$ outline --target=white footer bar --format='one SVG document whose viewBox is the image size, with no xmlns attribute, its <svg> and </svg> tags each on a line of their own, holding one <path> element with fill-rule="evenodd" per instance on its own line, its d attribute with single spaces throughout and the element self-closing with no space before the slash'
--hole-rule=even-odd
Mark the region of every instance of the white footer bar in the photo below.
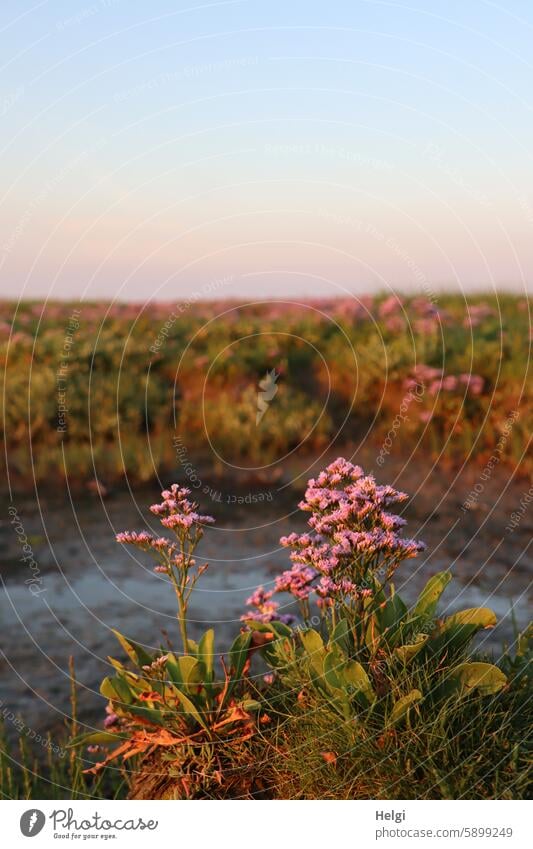
<svg viewBox="0 0 533 849">
<path fill-rule="evenodd" d="M 243 845 L 252 849 L 273 849 L 279 847 L 334 849 L 365 849 L 370 846 L 383 847 L 492 847 L 499 849 L 533 846 L 533 829 L 526 819 L 527 803 L 515 801 L 207 801 L 35 801 L 1 801 L 2 843 L 7 848 L 30 845 L 34 848 L 65 845 L 143 847 L 186 847 L 190 849 L 240 849 Z"/>
</svg>

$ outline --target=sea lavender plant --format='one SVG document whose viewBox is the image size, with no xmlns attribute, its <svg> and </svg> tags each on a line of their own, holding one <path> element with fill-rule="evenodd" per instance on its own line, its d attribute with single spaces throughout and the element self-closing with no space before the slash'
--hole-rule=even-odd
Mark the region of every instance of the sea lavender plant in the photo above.
<svg viewBox="0 0 533 849">
<path fill-rule="evenodd" d="M 134 545 L 157 559 L 155 571 L 167 574 L 173 586 L 178 604 L 177 616 L 183 643 L 182 655 L 161 647 L 153 653 L 115 630 L 115 635 L 133 667 L 128 669 L 121 660 L 109 658 L 115 674 L 103 680 L 99 691 L 108 699 L 104 729 L 73 737 L 72 746 L 90 746 L 89 753 L 107 752 L 105 758 L 88 767 L 84 772 L 96 775 L 111 762 L 121 757 L 130 764 L 137 757 L 137 773 L 130 789 L 133 798 L 213 796 L 214 792 L 242 795 L 249 793 L 257 772 L 248 743 L 260 725 L 271 720 L 259 713 L 262 705 L 253 697 L 257 691 L 247 674 L 253 651 L 269 640 L 246 629 L 240 632 L 230 646 L 225 659 L 220 655 L 223 677 L 218 680 L 215 669 L 215 633 L 211 627 L 196 642 L 188 637 L 187 619 L 190 596 L 207 563 L 197 567 L 193 555 L 207 524 L 214 522 L 213 518 L 199 513 L 197 504 L 189 501 L 190 491 L 175 484 L 162 493 L 163 502 L 150 508 L 165 528 L 173 532 L 175 540 L 154 535 L 146 531 L 117 534 L 118 543 Z M 234 768 L 237 761 L 248 769 Z M 227 766 L 229 775 L 222 777 Z"/>
<path fill-rule="evenodd" d="M 431 711 L 441 700 L 474 692 L 486 695 L 498 693 L 508 684 L 504 672 L 488 662 L 468 662 L 468 643 L 478 631 L 495 625 L 496 616 L 488 607 L 463 610 L 444 619 L 436 618 L 437 603 L 452 577 L 449 571 L 433 574 L 411 608 L 395 592 L 391 580 L 401 563 L 418 555 L 425 547 L 423 542 L 402 536 L 405 520 L 389 508 L 406 500 L 408 496 L 389 485 L 381 485 L 351 462 L 340 457 L 309 482 L 300 509 L 311 514 L 308 521 L 310 532 L 285 536 L 280 542 L 291 549 L 292 568 L 277 577 L 273 591 L 258 590 L 250 599 L 256 610 L 243 616 L 249 628 L 271 638 L 261 652 L 276 676 L 276 685 L 290 692 L 312 692 L 348 723 L 356 718 L 356 729 L 363 715 L 381 716 L 385 730 L 403 723 L 418 711 Z M 288 592 L 299 602 L 304 620 L 303 626 L 292 631 L 279 621 L 278 606 L 271 599 L 276 592 Z M 310 604 L 313 599 L 323 614 L 320 630 L 311 629 Z"/>
<path fill-rule="evenodd" d="M 303 534 L 293 533 L 280 539 L 281 544 L 291 549 L 292 568 L 277 576 L 273 591 L 258 590 L 247 601 L 254 609 L 242 617 L 263 622 L 279 620 L 278 603 L 271 601 L 274 593 L 287 592 L 298 601 L 304 621 L 309 619 L 311 597 L 333 626 L 340 616 L 351 620 L 364 618 L 365 610 L 380 584 L 389 580 L 403 561 L 417 556 L 425 547 L 424 543 L 401 536 L 405 520 L 388 509 L 393 505 L 404 502 L 408 496 L 389 485 L 378 485 L 372 475 L 365 475 L 362 468 L 339 457 L 314 479 L 309 480 L 304 499 L 299 505 L 300 509 L 311 514 L 308 523 L 311 530 Z"/>
<path fill-rule="evenodd" d="M 178 611 L 177 616 L 185 654 L 190 653 L 187 634 L 187 613 L 190 597 L 199 578 L 208 567 L 208 563 L 201 565 L 193 572 L 196 562 L 193 556 L 195 550 L 203 535 L 204 526 L 215 521 L 211 516 L 198 513 L 199 504 L 189 501 L 190 490 L 173 483 L 170 489 L 162 492 L 162 503 L 150 506 L 151 512 L 158 516 L 163 526 L 174 533 L 176 542 L 164 537 L 156 537 L 147 531 L 117 533 L 116 540 L 123 544 L 130 544 L 154 554 L 159 563 L 153 568 L 155 572 L 169 575 L 178 601 Z"/>
</svg>

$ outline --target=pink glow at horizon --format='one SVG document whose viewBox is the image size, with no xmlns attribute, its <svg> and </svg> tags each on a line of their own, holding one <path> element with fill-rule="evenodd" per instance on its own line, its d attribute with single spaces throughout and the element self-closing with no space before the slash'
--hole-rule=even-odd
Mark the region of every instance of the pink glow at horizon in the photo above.
<svg viewBox="0 0 533 849">
<path fill-rule="evenodd" d="M 447 9 L 446 18 L 424 1 L 415 10 L 389 4 L 336 2 L 315 8 L 303 2 L 261 4 L 255 0 L 188 9 L 160 0 L 149 10 L 142 4 L 98 3 L 88 6 L 59 1 L 32 7 L 23 0 L 16 16 L 6 8 L 0 12 L 0 37 L 5 65 L 0 92 L 0 114 L 4 130 L 0 158 L 0 276 L 2 297 L 143 300 L 226 297 L 330 296 L 391 290 L 530 291 L 533 278 L 533 198 L 526 178 L 531 172 L 531 70 L 528 62 L 533 12 L 513 2 L 501 10 L 480 0 Z"/>
</svg>

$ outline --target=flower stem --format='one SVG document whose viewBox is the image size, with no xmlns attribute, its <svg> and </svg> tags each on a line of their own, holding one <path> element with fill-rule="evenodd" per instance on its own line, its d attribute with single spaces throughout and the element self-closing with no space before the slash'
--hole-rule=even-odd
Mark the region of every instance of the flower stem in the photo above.
<svg viewBox="0 0 533 849">
<path fill-rule="evenodd" d="M 184 586 L 178 582 L 172 565 L 169 565 L 169 572 L 174 588 L 178 604 L 178 608 L 177 619 L 183 644 L 184 654 L 188 654 L 189 652 L 186 623 L 187 611 L 187 605 L 184 596 Z"/>
<path fill-rule="evenodd" d="M 179 611 L 177 616 L 184 649 L 184 653 L 186 656 L 189 652 L 186 623 L 186 607 L 183 602 L 181 595 L 178 595 L 178 603 Z"/>
</svg>

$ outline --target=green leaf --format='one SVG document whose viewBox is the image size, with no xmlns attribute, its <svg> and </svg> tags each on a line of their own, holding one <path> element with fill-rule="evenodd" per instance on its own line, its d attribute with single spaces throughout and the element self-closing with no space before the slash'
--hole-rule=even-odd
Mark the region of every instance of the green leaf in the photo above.
<svg viewBox="0 0 533 849">
<path fill-rule="evenodd" d="M 122 670 L 123 677 L 132 691 L 144 692 L 149 691 L 154 689 L 154 682 L 140 676 L 128 670 Z"/>
<path fill-rule="evenodd" d="M 197 659 L 190 655 L 182 655 L 177 658 L 177 663 L 179 667 L 181 679 L 184 686 L 190 689 L 196 688 L 203 683 L 204 677 L 202 665 Z"/>
<path fill-rule="evenodd" d="M 458 626 L 469 625 L 474 626 L 479 629 L 494 627 L 497 622 L 497 618 L 495 614 L 490 608 L 472 608 L 461 611 L 447 618 L 444 622 L 442 627 L 445 629 L 451 626 Z"/>
<path fill-rule="evenodd" d="M 321 677 L 324 672 L 324 664 L 326 653 L 322 638 L 318 632 L 310 628 L 309 630 L 300 632 L 300 638 L 310 663 L 311 668 L 315 674 Z"/>
<path fill-rule="evenodd" d="M 313 629 L 308 629 L 308 630 L 300 632 L 300 638 L 306 652 L 311 655 L 324 649 L 324 644 L 322 638 L 318 632 Z"/>
<path fill-rule="evenodd" d="M 232 679 L 232 687 L 241 680 L 242 675 L 248 654 L 248 650 L 250 646 L 252 635 L 252 631 L 246 631 L 238 635 L 234 641 L 228 653 L 230 674 Z"/>
<path fill-rule="evenodd" d="M 206 679 L 209 683 L 213 681 L 214 673 L 214 646 L 215 634 L 213 629 L 210 629 L 204 633 L 199 642 L 198 653 L 198 658 L 204 665 L 206 672 Z"/>
<path fill-rule="evenodd" d="M 252 699 L 241 701 L 241 705 L 244 710 L 248 712 L 256 712 L 260 710 L 262 706 L 260 702 Z"/>
<path fill-rule="evenodd" d="M 207 731 L 207 726 L 199 711 L 195 705 L 182 690 L 176 689 L 176 696 L 180 703 L 184 713 L 190 716 Z"/>
<path fill-rule="evenodd" d="M 152 663 L 152 658 L 141 646 L 134 642 L 125 638 L 120 632 L 114 629 L 111 629 L 113 633 L 128 656 L 137 666 L 141 667 Z"/>
<path fill-rule="evenodd" d="M 369 678 L 363 666 L 354 659 L 345 664 L 342 670 L 342 676 L 348 685 L 357 693 L 361 693 L 369 703 L 374 702 L 376 697 L 375 693 Z"/>
<path fill-rule="evenodd" d="M 262 623 L 251 620 L 247 620 L 245 624 L 249 627 L 251 632 L 255 631 L 265 634 L 270 634 L 272 638 L 259 648 L 259 652 L 271 668 L 280 668 L 286 666 L 289 658 L 294 656 L 295 647 L 292 638 L 293 632 L 281 623 L 275 623 L 277 627 L 273 627 L 274 623 Z"/>
<path fill-rule="evenodd" d="M 388 719 L 390 725 L 396 724 L 407 718 L 411 707 L 420 701 L 423 697 L 421 691 L 417 689 L 413 689 L 406 695 L 397 700 L 394 705 Z"/>
<path fill-rule="evenodd" d="M 425 619 L 431 619 L 434 615 L 440 598 L 443 592 L 451 580 L 451 575 L 450 571 L 443 571 L 431 577 L 420 594 L 414 609 L 414 615 L 423 617 Z"/>
<path fill-rule="evenodd" d="M 112 678 L 105 677 L 100 686 L 100 692 L 107 698 L 121 703 L 127 705 L 131 704 L 134 699 L 134 697 L 130 687 L 124 679 L 118 675 Z"/>
<path fill-rule="evenodd" d="M 272 621 L 268 623 L 259 622 L 255 620 L 246 620 L 245 623 L 247 627 L 251 630 L 263 633 L 273 633 L 279 638 L 284 638 L 292 636 L 293 632 L 291 628 L 284 623 L 277 621 Z"/>
<path fill-rule="evenodd" d="M 131 704 L 122 708 L 118 705 L 114 704 L 117 715 L 131 718 L 131 715 L 140 717 L 153 723 L 164 727 L 168 722 L 168 718 L 165 717 L 160 710 L 143 705 L 143 706 Z"/>
<path fill-rule="evenodd" d="M 272 621 L 270 624 L 271 628 L 278 637 L 283 638 L 287 638 L 292 636 L 293 632 L 291 628 L 286 624 L 282 622 L 278 621 Z"/>
<path fill-rule="evenodd" d="M 461 611 L 447 618 L 432 634 L 426 644 L 427 652 L 429 656 L 456 655 L 462 652 L 468 643 L 479 630 L 484 628 L 493 627 L 497 620 L 493 611 L 487 608 L 474 608 Z"/>
<path fill-rule="evenodd" d="M 178 660 L 174 654 L 168 652 L 167 656 L 167 660 L 165 665 L 165 669 L 172 683 L 179 688 L 185 685 L 184 683 Z"/>
<path fill-rule="evenodd" d="M 130 704 L 134 700 L 135 696 L 130 685 L 123 674 L 116 674 L 114 681 L 114 685 L 123 703 Z"/>
<path fill-rule="evenodd" d="M 469 662 L 458 665 L 451 671 L 444 685 L 443 695 L 457 693 L 464 696 L 476 690 L 481 695 L 492 695 L 503 689 L 507 683 L 507 677 L 499 668 L 492 664 L 483 662 Z"/>
<path fill-rule="evenodd" d="M 399 628 L 406 617 L 408 610 L 401 598 L 393 592 L 392 588 L 391 594 L 384 604 L 377 608 L 375 614 L 377 624 L 381 635 L 386 637 L 388 642 L 392 644 L 395 640 Z"/>
<path fill-rule="evenodd" d="M 336 646 L 348 657 L 350 656 L 352 644 L 352 637 L 350 627 L 346 619 L 341 619 L 332 631 L 329 643 L 330 647 Z"/>
<path fill-rule="evenodd" d="M 378 648 L 380 640 L 380 629 L 377 618 L 375 613 L 373 613 L 367 617 L 367 622 L 365 638 L 365 645 L 373 652 Z"/>
<path fill-rule="evenodd" d="M 261 622 L 254 620 L 247 620 L 243 623 L 252 631 L 257 631 L 263 633 L 273 633 L 273 629 L 270 623 Z"/>
<path fill-rule="evenodd" d="M 342 667 L 344 663 L 344 659 L 338 648 L 328 651 L 323 660 L 323 675 L 327 684 L 334 689 L 338 689 L 342 687 L 342 682 L 341 678 L 342 674 Z"/>
<path fill-rule="evenodd" d="M 113 685 L 113 679 L 106 677 L 101 681 L 100 687 L 100 691 L 103 696 L 108 699 L 112 700 L 117 698 L 117 694 Z"/>
<path fill-rule="evenodd" d="M 394 651 L 394 655 L 401 661 L 406 664 L 416 656 L 426 643 L 429 636 L 421 633 L 415 643 L 403 645 L 395 648 Z"/>
<path fill-rule="evenodd" d="M 463 653 L 468 643 L 479 629 L 477 625 L 452 625 L 454 624 L 436 630 L 430 637 L 423 648 L 425 659 L 432 657 L 446 657 L 448 660 Z"/>
<path fill-rule="evenodd" d="M 346 695 L 342 690 L 338 690 L 336 696 L 328 696 L 328 702 L 331 706 L 341 717 L 345 722 L 354 722 L 354 716 L 350 702 Z"/>
</svg>

